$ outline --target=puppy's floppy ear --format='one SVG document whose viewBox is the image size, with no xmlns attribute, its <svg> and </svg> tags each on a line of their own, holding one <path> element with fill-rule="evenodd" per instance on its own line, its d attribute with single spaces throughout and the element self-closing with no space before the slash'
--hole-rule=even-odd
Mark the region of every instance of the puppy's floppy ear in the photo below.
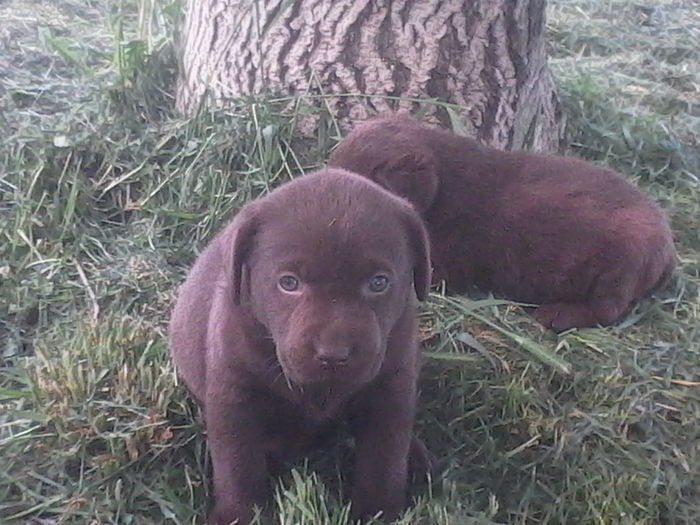
<svg viewBox="0 0 700 525">
<path fill-rule="evenodd" d="M 431 266 L 429 237 L 425 226 L 422 220 L 413 209 L 408 209 L 404 219 L 404 224 L 407 232 L 413 258 L 413 277 L 415 292 L 418 300 L 423 301 L 427 298 L 430 289 L 432 269 Z"/>
<path fill-rule="evenodd" d="M 419 212 L 423 213 L 431 207 L 437 195 L 439 184 L 439 180 L 437 172 L 437 164 L 432 153 L 422 147 L 415 151 L 407 152 L 375 168 L 373 172 L 372 177 L 375 181 L 390 191 L 407 199 L 414 205 Z"/>
<path fill-rule="evenodd" d="M 254 238 L 259 226 L 259 220 L 256 212 L 258 208 L 253 204 L 248 204 L 238 213 L 233 222 L 229 236 L 228 258 L 230 266 L 228 268 L 231 287 L 232 298 L 235 305 L 240 305 L 241 299 L 244 276 L 244 267 L 248 261 L 254 245 Z"/>
</svg>

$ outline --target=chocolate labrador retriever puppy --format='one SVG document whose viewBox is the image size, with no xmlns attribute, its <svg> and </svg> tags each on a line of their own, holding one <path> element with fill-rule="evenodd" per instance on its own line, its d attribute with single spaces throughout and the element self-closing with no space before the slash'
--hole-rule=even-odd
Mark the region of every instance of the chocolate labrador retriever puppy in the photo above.
<svg viewBox="0 0 700 525">
<path fill-rule="evenodd" d="M 269 466 L 305 450 L 331 419 L 347 418 L 357 443 L 351 508 L 356 516 L 368 516 L 382 510 L 386 518 L 394 518 L 405 505 L 409 451 L 415 464 L 425 459 L 426 450 L 412 434 L 419 356 L 416 321 L 416 299 L 425 299 L 431 282 L 428 237 L 420 217 L 410 204 L 363 177 L 338 169 L 330 169 L 295 180 L 244 206 L 199 256 L 179 292 L 170 325 L 170 350 L 180 375 L 203 409 L 213 467 L 214 506 L 209 518 L 211 524 L 249 523 L 255 505 L 263 505 L 268 487 Z"/>
<path fill-rule="evenodd" d="M 676 256 L 668 221 L 660 207 L 617 173 L 573 158 L 520 152 L 503 152 L 399 114 L 362 123 L 341 142 L 328 163 L 366 176 L 411 201 L 426 220 L 433 248 L 433 263 L 436 277 L 445 280 L 449 288 L 460 293 L 472 284 L 517 300 L 539 305 L 533 313 L 542 324 L 555 330 L 614 323 L 633 305 L 665 282 L 675 266 Z"/>
</svg>

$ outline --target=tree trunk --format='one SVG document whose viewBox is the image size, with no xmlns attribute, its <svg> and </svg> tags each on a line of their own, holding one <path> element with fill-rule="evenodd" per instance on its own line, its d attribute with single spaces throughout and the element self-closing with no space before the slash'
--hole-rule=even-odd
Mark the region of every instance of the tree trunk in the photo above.
<svg viewBox="0 0 700 525">
<path fill-rule="evenodd" d="M 177 108 L 188 113 L 203 102 L 222 106 L 229 98 L 261 93 L 355 95 L 328 98 L 324 102 L 343 123 L 364 119 L 377 112 L 400 109 L 414 110 L 420 103 L 414 99 L 427 98 L 454 104 L 467 134 L 493 146 L 512 149 L 556 150 L 561 130 L 556 92 L 547 64 L 544 39 L 545 19 L 545 0 L 197 0 L 188 0 L 183 38 L 182 61 L 177 90 Z M 444 104 L 425 104 L 429 116 L 446 122 L 450 116 Z"/>
</svg>

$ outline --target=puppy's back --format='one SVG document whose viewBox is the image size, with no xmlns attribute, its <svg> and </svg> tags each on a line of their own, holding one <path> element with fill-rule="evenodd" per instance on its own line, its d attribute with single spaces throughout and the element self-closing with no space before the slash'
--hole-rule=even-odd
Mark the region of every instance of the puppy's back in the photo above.
<svg viewBox="0 0 700 525">
<path fill-rule="evenodd" d="M 611 322 L 636 301 L 658 288 L 669 276 L 677 260 L 668 219 L 660 206 L 618 173 L 575 158 L 522 152 L 502 152 L 479 144 L 469 139 L 397 114 L 360 123 L 336 149 L 329 163 L 355 170 L 408 198 L 422 214 L 431 234 L 436 272 L 453 291 L 464 291 L 474 284 L 517 300 L 539 304 L 553 303 L 550 317 L 556 317 L 567 304 L 584 312 L 584 304 L 605 314 L 570 315 L 555 328 Z M 549 326 L 553 321 L 542 316 L 541 321 Z M 597 303 L 605 303 L 605 308 L 597 308 Z"/>
</svg>

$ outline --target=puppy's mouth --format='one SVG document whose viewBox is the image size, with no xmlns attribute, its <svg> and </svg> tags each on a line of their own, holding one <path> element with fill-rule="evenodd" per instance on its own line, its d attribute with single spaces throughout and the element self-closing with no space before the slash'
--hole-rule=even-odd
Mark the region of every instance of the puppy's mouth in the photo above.
<svg viewBox="0 0 700 525">
<path fill-rule="evenodd" d="M 357 360 L 341 364 L 333 363 L 325 363 L 314 358 L 297 360 L 284 358 L 285 352 L 280 352 L 278 356 L 282 371 L 288 384 L 303 387 L 319 387 L 337 385 L 355 385 L 359 386 L 371 382 L 376 376 L 381 366 L 381 360 L 379 356 L 371 362 Z"/>
</svg>

